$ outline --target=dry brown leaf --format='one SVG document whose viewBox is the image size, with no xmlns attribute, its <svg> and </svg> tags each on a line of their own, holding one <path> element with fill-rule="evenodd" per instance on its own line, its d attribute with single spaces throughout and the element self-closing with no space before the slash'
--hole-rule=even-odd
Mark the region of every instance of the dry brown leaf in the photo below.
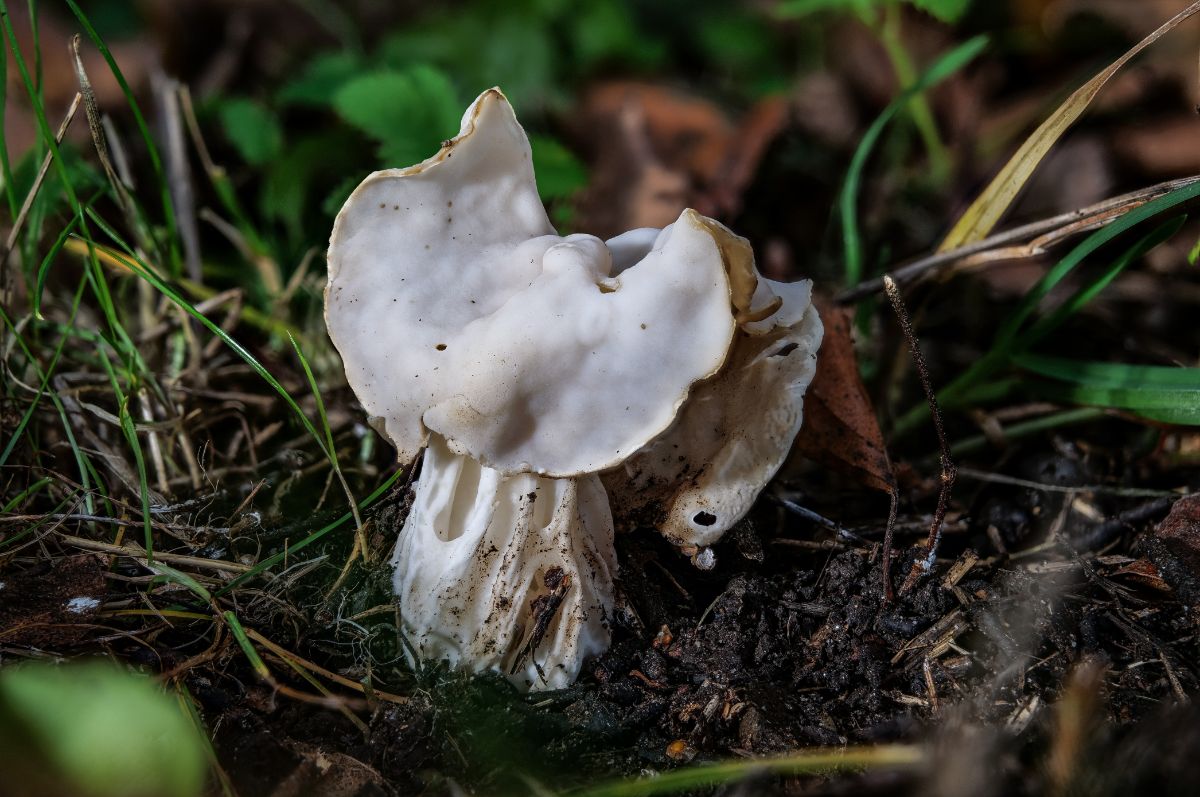
<svg viewBox="0 0 1200 797">
<path fill-rule="evenodd" d="M 1130 581 L 1156 591 L 1165 592 L 1171 591 L 1171 587 L 1162 578 L 1157 568 L 1148 558 L 1142 557 L 1113 571 L 1112 577 L 1122 577 Z"/>
<path fill-rule="evenodd" d="M 599 88 L 584 100 L 577 133 L 590 152 L 593 179 L 577 203 L 577 227 L 606 238 L 637 227 L 663 227 L 675 220 L 690 201 L 692 184 L 684 170 L 670 166 L 664 162 L 651 135 L 645 95 L 632 89 L 625 93 L 618 92 L 616 86 L 627 86 L 622 83 L 610 88 Z"/>
<path fill-rule="evenodd" d="M 818 355 L 817 371 L 806 395 L 804 405 L 805 419 L 793 451 L 856 480 L 869 488 L 889 493 L 896 489 L 895 477 L 872 404 L 860 377 L 851 335 L 852 313 L 847 309 L 830 306 L 822 302 L 818 306 L 825 326 L 824 340 Z"/>
<path fill-rule="evenodd" d="M 644 119 L 646 131 L 655 154 L 671 169 L 687 172 L 698 184 L 712 181 L 724 163 L 730 144 L 735 138 L 734 126 L 716 105 L 693 95 L 654 84 L 631 81 L 612 81 L 598 84 L 587 92 L 582 102 L 581 118 L 585 124 L 618 117 L 623 110 L 633 107 Z"/>
<path fill-rule="evenodd" d="M 1183 601 L 1194 604 L 1200 603 L 1200 493 L 1193 493 L 1177 500 L 1166 517 L 1157 527 L 1152 535 L 1148 535 L 1142 539 L 1141 545 L 1163 580 L 1174 588 Z"/>
<path fill-rule="evenodd" d="M 1159 525 L 1155 531 L 1155 537 L 1177 556 L 1188 564 L 1196 575 L 1200 577 L 1200 493 L 1195 493 L 1181 498 L 1175 502 L 1168 515 Z"/>
<path fill-rule="evenodd" d="M 1153 176 L 1169 176 L 1197 173 L 1200 169 L 1200 121 L 1195 115 L 1190 115 L 1157 120 L 1153 122 L 1133 124 L 1117 133 L 1114 146 L 1119 157 L 1128 162 L 1141 173 Z"/>
<path fill-rule="evenodd" d="M 720 167 L 707 191 L 697 198 L 696 208 L 702 213 L 711 216 L 733 216 L 741 210 L 743 196 L 757 173 L 763 157 L 770 145 L 789 124 L 789 101 L 784 95 L 775 95 L 764 99 L 755 104 L 742 119 Z"/>
</svg>

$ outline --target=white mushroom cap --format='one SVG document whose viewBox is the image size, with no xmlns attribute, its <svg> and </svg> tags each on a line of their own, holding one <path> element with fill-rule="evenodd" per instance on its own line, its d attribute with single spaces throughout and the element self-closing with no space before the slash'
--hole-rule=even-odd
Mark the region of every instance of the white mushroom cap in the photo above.
<svg viewBox="0 0 1200 797">
<path fill-rule="evenodd" d="M 601 240 L 586 235 L 555 236 L 536 193 L 528 142 L 505 97 L 495 88 L 481 95 L 465 114 L 460 135 L 422 165 L 373 173 L 356 189 L 338 216 L 330 242 L 326 312 L 329 332 L 343 358 L 348 380 L 372 419 L 397 448 L 401 461 L 411 460 L 433 430 L 445 436 L 449 449 L 505 473 L 533 472 L 558 478 L 589 473 L 617 464 L 669 427 L 693 384 L 717 373 L 726 358 L 736 328 L 729 306 L 748 305 L 755 286 L 738 278 L 713 223 L 689 209 L 637 261 L 610 279 L 614 256 Z M 616 248 L 623 267 L 628 257 Z"/>
<path fill-rule="evenodd" d="M 404 630 L 419 657 L 478 672 L 489 669 L 499 671 L 521 689 L 561 689 L 574 681 L 585 658 L 607 649 L 609 642 L 608 620 L 613 606 L 613 575 L 616 571 L 612 520 L 605 491 L 596 474 L 570 479 L 550 479 L 528 474 L 505 476 L 471 459 L 451 452 L 440 435 L 432 434 L 425 455 L 413 505 L 402 530 L 394 556 L 395 582 Z M 541 632 L 537 632 L 539 615 L 544 615 Z"/>
<path fill-rule="evenodd" d="M 729 360 L 718 375 L 695 389 L 673 426 L 627 461 L 603 477 L 621 526 L 653 525 L 679 546 L 705 546 L 713 544 L 749 510 L 755 499 L 786 458 L 802 422 L 803 396 L 814 375 L 823 328 L 811 300 L 811 281 L 780 283 L 758 277 L 750 305 L 741 323 Z M 749 256 L 748 244 L 727 231 L 725 246 Z"/>
</svg>

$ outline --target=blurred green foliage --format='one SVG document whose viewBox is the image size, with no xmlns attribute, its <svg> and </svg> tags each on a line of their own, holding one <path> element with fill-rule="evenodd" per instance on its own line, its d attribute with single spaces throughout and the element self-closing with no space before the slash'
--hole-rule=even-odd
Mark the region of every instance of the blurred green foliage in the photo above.
<svg viewBox="0 0 1200 797">
<path fill-rule="evenodd" d="M 252 165 L 264 165 L 279 155 L 283 142 L 283 133 L 277 116 L 261 104 L 249 99 L 235 98 L 223 104 L 220 109 L 221 119 L 226 135 L 238 150 L 242 158 Z"/>
<path fill-rule="evenodd" d="M 539 190 L 559 226 L 570 224 L 570 198 L 588 183 L 588 169 L 554 129 L 586 81 L 600 74 L 636 76 L 661 73 L 665 65 L 697 61 L 709 67 L 713 91 L 732 85 L 747 99 L 787 88 L 794 72 L 768 14 L 737 4 L 701 0 L 681 6 L 671 18 L 680 24 L 664 25 L 659 17 L 679 3 L 646 4 L 624 0 L 597 0 L 584 4 L 561 0 L 472 0 L 451 12 L 434 8 L 381 37 L 367 50 L 352 44 L 338 51 L 318 52 L 296 64 L 288 78 L 263 95 L 214 97 L 200 110 L 219 121 L 222 135 L 246 166 L 254 167 L 258 187 L 257 216 L 276 229 L 257 230 L 278 261 L 295 262 L 306 248 L 324 239 L 330 218 L 369 169 L 410 166 L 434 154 L 440 142 L 457 134 L 462 113 L 474 96 L 493 86 L 501 86 L 530 130 Z"/>
<path fill-rule="evenodd" d="M 131 673 L 105 661 L 82 664 L 7 666 L 0 673 L 0 792 L 11 795 L 75 795 L 79 797 L 192 797 L 202 792 L 206 776 L 205 741 L 185 713 L 151 679 Z"/>
<path fill-rule="evenodd" d="M 419 162 L 430 155 L 430 144 L 449 137 L 457 130 L 462 108 L 450 79 L 441 69 L 424 63 L 419 63 L 405 69 L 370 72 L 353 78 L 341 85 L 333 96 L 332 104 L 342 118 L 378 143 L 379 159 L 384 165 L 405 166 Z"/>
<path fill-rule="evenodd" d="M 971 0 L 783 0 L 778 7 L 779 13 L 785 16 L 796 17 L 824 11 L 851 12 L 866 16 L 881 8 L 907 2 L 946 23 L 955 23 L 962 19 L 971 4 Z"/>
</svg>

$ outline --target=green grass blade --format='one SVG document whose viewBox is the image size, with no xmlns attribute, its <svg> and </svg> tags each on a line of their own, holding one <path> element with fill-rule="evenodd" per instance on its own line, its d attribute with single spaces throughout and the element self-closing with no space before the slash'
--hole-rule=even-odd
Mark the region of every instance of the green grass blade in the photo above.
<svg viewBox="0 0 1200 797">
<path fill-rule="evenodd" d="M 121 344 L 118 348 L 122 353 L 127 369 L 132 371 L 136 365 L 145 374 L 145 369 L 137 350 L 120 321 L 100 265 L 93 250 L 89 231 L 84 218 L 84 208 L 75 191 L 67 165 L 45 113 L 43 105 L 37 100 L 38 94 L 19 46 L 9 13 L 6 0 L 0 0 L 0 18 L 9 47 L 34 111 L 38 129 L 44 143 L 53 157 L 53 161 L 63 189 L 73 213 L 79 220 L 80 232 L 88 247 L 90 274 L 89 279 L 107 323 L 114 337 Z"/>
<path fill-rule="evenodd" d="M 0 170 L 3 176 L 5 197 L 9 207 L 10 215 L 10 221 L 15 220 L 19 212 L 20 204 L 17 199 L 15 191 L 13 170 L 8 150 L 8 145 L 4 125 L 0 123 Z M 7 118 L 8 91 L 8 56 L 0 59 L 0 120 Z M 7 15 L 6 9 L 0 12 Z"/>
<path fill-rule="evenodd" d="M 944 409 L 959 407 L 968 391 L 1008 365 L 1014 354 L 1023 348 L 1022 329 L 1045 297 L 1093 252 L 1139 224 L 1200 196 L 1200 182 L 1195 182 L 1141 205 L 1090 235 L 1051 268 L 1030 290 L 1013 313 L 1000 328 L 990 349 L 937 393 L 937 400 Z M 929 409 L 924 404 L 911 409 L 897 420 L 893 428 L 894 436 L 901 436 L 913 430 L 929 416 Z M 1169 230 L 1176 221 L 1170 221 L 1140 241 L 1129 251 L 1134 253 Z M 1056 319 L 1053 326 L 1032 326 L 1040 337 L 1056 326 L 1060 319 Z M 1095 295 L 1085 289 L 1088 299 Z M 1075 299 L 1081 298 L 1082 294 L 1076 294 Z"/>
<path fill-rule="evenodd" d="M 160 562 L 153 561 L 148 558 L 146 566 L 159 576 L 171 582 L 179 584 L 188 589 L 207 604 L 212 602 L 212 594 L 192 576 Z"/>
<path fill-rule="evenodd" d="M 38 392 L 21 418 L 0 455 L 0 467 L 4 467 L 16 445 L 17 441 L 26 428 L 43 396 L 48 392 L 49 384 L 64 350 L 69 334 L 63 333 L 47 366 L 43 368 L 16 330 L 15 326 L 4 310 L 0 307 L 0 320 L 9 331 L 38 376 L 39 382 Z M 78 313 L 86 280 L 81 279 L 73 298 L 67 325 L 68 331 L 74 326 Z M 70 435 L 69 423 L 58 397 L 51 392 L 54 402 Z"/>
<path fill-rule="evenodd" d="M 301 364 L 311 392 L 315 401 L 321 426 L 324 433 L 325 445 L 325 452 L 335 470 L 338 468 L 335 453 L 335 446 L 332 431 L 328 422 L 325 405 L 311 367 L 300 346 L 293 335 L 289 332 L 288 337 Z"/>
<path fill-rule="evenodd" d="M 1195 183 L 1178 189 L 1139 206 L 1105 227 L 1093 233 L 1048 271 L 1026 295 L 1015 313 L 1006 321 L 997 337 L 997 346 L 1009 346 L 1017 338 L 1019 330 L 1049 292 L 1095 251 L 1137 225 L 1163 212 L 1200 196 L 1200 183 Z"/>
<path fill-rule="evenodd" d="M 37 520 L 27 525 L 20 530 L 0 540 L 0 551 L 14 545 L 24 538 L 34 535 L 44 526 L 54 522 L 52 518 L 63 511 L 74 502 L 79 494 L 77 490 L 71 492 L 68 496 L 57 503 L 49 512 L 45 513 Z"/>
<path fill-rule="evenodd" d="M 1175 390 L 1200 394 L 1200 368 L 1140 365 L 1117 363 L 1081 361 L 1072 359 L 1031 354 L 1023 354 L 1013 359 L 1018 366 L 1047 377 L 1097 388 Z"/>
<path fill-rule="evenodd" d="M 44 370 L 19 334 L 4 309 L 0 306 L 0 321 L 7 327 L 39 378 L 39 392 L 29 406 L 0 456 L 0 468 L 6 463 L 36 409 L 43 395 L 48 395 L 62 423 L 63 432 L 80 474 L 80 482 L 84 492 L 84 504 L 90 515 L 95 511 L 91 485 L 102 485 L 103 481 L 99 478 L 88 456 L 78 444 L 68 414 L 57 392 L 48 389 L 50 380 L 63 352 L 67 336 L 65 331 L 48 366 Z M 86 277 L 81 279 L 74 296 L 68 323 L 68 330 L 74 327 L 84 288 L 87 284 Z"/>
<path fill-rule="evenodd" d="M 1015 349 L 1026 349 L 1042 339 L 1059 327 L 1064 321 L 1088 303 L 1106 287 L 1127 267 L 1150 251 L 1176 234 L 1186 221 L 1187 217 L 1183 215 L 1166 222 L 1144 237 L 1118 257 L 1100 277 L 1078 291 L 1052 313 L 1040 319 L 1019 336 L 1019 340 L 1014 342 Z"/>
<path fill-rule="evenodd" d="M 917 747 L 901 745 L 886 745 L 878 747 L 851 748 L 840 750 L 814 750 L 774 757 L 745 759 L 692 766 L 659 773 L 653 776 L 619 780 L 571 793 L 571 797 L 652 797 L 656 795 L 677 794 L 693 790 L 736 783 L 750 777 L 763 775 L 790 776 L 872 768 L 914 767 L 924 760 L 924 753 Z"/>
<path fill-rule="evenodd" d="M 148 562 L 153 562 L 153 536 L 151 518 L 149 490 L 145 461 L 134 423 L 128 409 L 129 397 L 121 388 L 118 377 L 109 360 L 104 348 L 97 348 L 101 363 L 109 377 L 112 388 L 117 400 L 120 426 L 123 434 L 134 456 L 143 518 L 144 544 Z"/>
<path fill-rule="evenodd" d="M 285 551 L 273 555 L 264 560 L 217 591 L 215 596 L 220 597 L 249 580 L 256 577 L 284 560 L 285 556 L 290 556 L 314 543 L 329 533 L 344 525 L 353 518 L 353 513 L 347 512 L 334 521 L 307 536 L 295 544 L 288 546 Z M 405 474 L 405 469 L 399 469 L 357 505 L 362 511 L 371 505 L 397 482 L 400 477 Z"/>
<path fill-rule="evenodd" d="M 1039 355 L 1023 355 L 1015 358 L 1016 364 L 1032 372 L 1064 384 L 1041 385 L 1038 390 L 1049 397 L 1080 404 L 1128 410 L 1148 418 L 1181 425 L 1200 425 L 1200 368 L 1188 368 L 1085 361 Z"/>
<path fill-rule="evenodd" d="M 204 749 L 213 776 L 217 779 L 224 797 L 237 797 L 228 776 L 221 766 L 211 740 L 210 732 L 202 720 L 196 707 L 195 701 L 183 680 L 181 679 L 175 682 L 175 694 L 181 710 L 190 721 Z"/>
<path fill-rule="evenodd" d="M 857 213 L 858 200 L 864 169 L 885 127 L 912 99 L 957 72 L 981 53 L 988 43 L 988 38 L 982 35 L 974 37 L 937 60 L 915 83 L 894 99 L 872 124 L 860 142 L 852 158 L 839 199 L 839 213 L 841 218 L 844 255 L 844 270 L 846 283 L 852 286 L 861 281 L 864 257 Z"/>
<path fill-rule="evenodd" d="M 51 478 L 45 477 L 26 488 L 4 504 L 0 509 L 0 513 L 7 513 L 19 506 L 28 498 L 37 493 L 43 488 L 49 484 L 54 483 Z"/>
<path fill-rule="evenodd" d="M 1026 421 L 1018 422 L 1003 428 L 1003 440 L 1014 441 L 1050 430 L 1056 430 L 1072 424 L 1088 422 L 1104 416 L 1104 409 L 1090 408 L 1076 408 Z M 994 439 L 986 435 L 980 434 L 959 441 L 951 445 L 952 456 L 962 456 L 986 449 L 994 445 Z"/>
<path fill-rule="evenodd" d="M 260 678 L 268 682 L 273 682 L 271 673 L 246 634 L 237 617 L 233 611 L 224 611 L 223 616 L 229 629 L 253 668 Z"/>
<path fill-rule="evenodd" d="M 324 451 L 325 440 L 286 389 L 251 353 L 224 330 L 213 322 L 160 277 L 138 257 L 131 257 L 111 249 L 106 249 L 105 254 L 150 284 L 164 296 L 198 321 L 220 339 L 257 373 L 285 402 L 304 427 Z"/>
<path fill-rule="evenodd" d="M 31 298 L 31 308 L 34 318 L 38 319 L 42 317 L 41 310 L 42 298 L 51 267 L 67 241 L 74 232 L 78 223 L 79 219 L 74 216 L 63 229 L 41 262 L 37 273 L 34 292 Z"/>
<path fill-rule="evenodd" d="M 1002 326 L 991 348 L 948 385 L 938 392 L 938 400 L 943 408 L 950 409 L 961 405 L 964 394 L 980 382 L 987 379 L 1010 362 L 1012 355 L 1020 349 L 1022 328 L 1045 296 L 1089 256 L 1114 239 L 1140 224 L 1164 212 L 1200 197 L 1200 183 L 1193 183 L 1163 195 L 1125 214 L 1105 227 L 1092 233 L 1051 268 L 1025 296 L 1017 309 Z M 913 408 L 898 419 L 892 432 L 899 437 L 915 428 L 928 415 L 928 408 L 923 404 Z M 1136 251 L 1144 242 L 1156 237 L 1154 233 L 1133 246 Z"/>
</svg>

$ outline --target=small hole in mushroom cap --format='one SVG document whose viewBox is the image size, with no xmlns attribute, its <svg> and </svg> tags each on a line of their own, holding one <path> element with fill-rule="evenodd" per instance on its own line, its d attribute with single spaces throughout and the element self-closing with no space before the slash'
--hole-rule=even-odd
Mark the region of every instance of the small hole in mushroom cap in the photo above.
<svg viewBox="0 0 1200 797">
<path fill-rule="evenodd" d="M 789 342 L 773 353 L 769 356 L 777 357 L 781 357 L 789 355 L 798 348 L 798 344 Z"/>
<path fill-rule="evenodd" d="M 437 351 L 444 351 L 447 349 L 447 345 L 443 343 L 438 343 L 435 347 Z"/>
<path fill-rule="evenodd" d="M 706 511 L 701 511 L 694 515 L 693 520 L 696 524 L 707 527 L 714 525 L 717 521 L 717 517 L 714 515 Z"/>
</svg>

